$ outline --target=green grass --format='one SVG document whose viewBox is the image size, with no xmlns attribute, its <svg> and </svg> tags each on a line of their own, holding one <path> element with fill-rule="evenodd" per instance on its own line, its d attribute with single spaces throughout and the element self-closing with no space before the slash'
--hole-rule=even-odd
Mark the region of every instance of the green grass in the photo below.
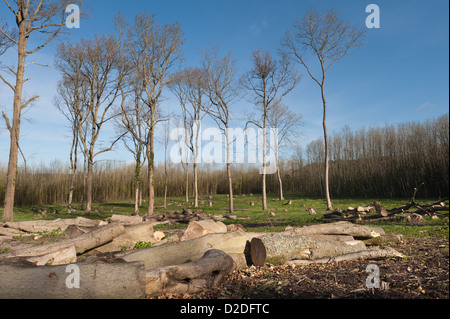
<svg viewBox="0 0 450 319">
<path fill-rule="evenodd" d="M 311 224 L 320 223 L 320 219 L 326 212 L 326 201 L 321 198 L 308 198 L 295 195 L 286 195 L 284 201 L 279 201 L 276 194 L 268 194 L 268 211 L 262 211 L 261 195 L 255 195 L 251 196 L 247 194 L 246 196 L 237 195 L 234 201 L 236 219 L 225 219 L 224 224 L 243 224 L 248 231 L 283 231 L 287 226 L 298 227 Z M 134 205 L 130 200 L 121 202 L 93 203 L 92 215 L 86 216 L 78 203 L 73 206 L 77 210 L 68 216 L 65 205 L 15 206 L 14 221 L 32 220 L 43 210 L 47 211 L 46 217 L 41 219 L 72 218 L 79 216 L 95 219 L 104 219 L 114 214 L 121 214 L 130 215 L 134 210 Z M 382 221 L 371 223 L 384 229 L 388 232 L 400 233 L 408 237 L 449 237 L 448 219 L 441 219 L 435 220 L 425 217 L 427 226 L 413 226 L 397 221 Z M 380 201 L 382 207 L 389 209 L 402 206 L 408 201 L 404 199 L 381 199 L 335 198 L 333 202 L 333 208 L 348 209 L 346 208 L 369 204 L 374 200 Z M 208 214 L 229 215 L 228 208 L 228 199 L 226 195 L 215 195 L 211 200 L 213 204 L 212 208 L 208 205 L 210 200 L 208 196 L 199 196 L 199 208 Z M 163 214 L 168 211 L 181 210 L 183 207 L 193 209 L 193 196 L 190 200 L 187 204 L 184 197 L 168 197 L 167 202 L 167 209 L 162 209 L 163 198 L 155 198 L 155 213 Z M 436 200 L 419 200 L 420 204 L 430 204 Z M 141 216 L 146 213 L 146 205 L 140 208 Z M 313 208 L 317 213 L 316 215 L 309 215 L 309 208 Z M 177 227 L 177 225 L 168 226 L 162 225 L 157 228 Z M 289 200 L 293 200 L 291 205 L 285 205 Z M 255 202 L 254 206 L 249 205 L 250 200 Z M 267 212 L 274 212 L 276 216 L 271 216 Z"/>
</svg>

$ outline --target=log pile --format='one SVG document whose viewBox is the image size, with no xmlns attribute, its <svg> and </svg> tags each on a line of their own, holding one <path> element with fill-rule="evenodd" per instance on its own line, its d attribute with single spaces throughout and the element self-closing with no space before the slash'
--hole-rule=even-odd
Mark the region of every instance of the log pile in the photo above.
<svg viewBox="0 0 450 319">
<path fill-rule="evenodd" d="M 369 241 L 386 236 L 381 229 L 344 222 L 330 223 L 288 229 L 280 233 L 250 233 L 236 225 L 226 225 L 220 221 L 223 217 L 218 218 L 196 211 L 183 210 L 182 212 L 173 212 L 147 219 L 137 216 L 114 215 L 106 220 L 97 221 L 79 217 L 72 219 L 61 219 L 49 221 L 39 220 L 28 222 L 4 223 L 0 229 L 0 298 L 135 298 L 156 297 L 165 293 L 191 293 L 213 288 L 231 271 L 251 265 L 262 266 L 268 263 L 272 264 L 329 262 L 359 258 L 382 258 L 403 256 L 392 249 L 366 248 L 375 243 Z M 167 234 L 153 229 L 155 224 L 175 221 L 188 225 L 180 236 Z M 64 234 L 52 243 L 39 236 L 37 232 L 52 232 L 56 229 Z M 27 234 L 33 239 L 28 241 L 17 240 L 15 236 L 23 237 Z M 149 244 L 140 249 L 132 249 L 139 243 Z M 77 277 L 72 277 L 74 268 L 77 272 Z M 77 287 L 76 278 L 80 281 Z"/>
<path fill-rule="evenodd" d="M 382 208 L 379 202 L 375 201 L 368 205 L 364 206 L 359 206 L 355 208 L 351 207 L 344 210 L 336 209 L 332 212 L 323 215 L 321 221 L 328 222 L 345 221 L 356 222 L 400 218 L 404 218 L 408 221 L 412 222 L 417 221 L 421 221 L 423 216 L 428 216 L 433 218 L 448 217 L 449 211 L 449 206 L 448 199 L 442 201 L 436 202 L 429 205 L 422 205 L 412 200 L 404 205 L 403 206 L 390 209 Z"/>
</svg>

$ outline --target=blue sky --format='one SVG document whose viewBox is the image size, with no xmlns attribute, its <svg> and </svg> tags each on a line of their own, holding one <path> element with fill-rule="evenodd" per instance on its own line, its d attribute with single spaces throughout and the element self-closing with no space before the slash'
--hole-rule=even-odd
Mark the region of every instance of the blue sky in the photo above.
<svg viewBox="0 0 450 319">
<path fill-rule="evenodd" d="M 368 1 L 342 0 L 277 0 L 222 0 L 108 1 L 94 0 L 89 2 L 90 18 L 82 21 L 79 29 L 68 29 L 64 41 L 76 41 L 82 38 L 89 38 L 97 34 L 113 34 L 113 16 L 120 10 L 129 21 L 137 14 L 145 11 L 155 15 L 160 24 L 179 21 L 185 34 L 186 41 L 183 48 L 186 66 L 197 66 L 200 59 L 199 50 L 207 47 L 209 43 L 220 45 L 221 55 L 231 51 L 241 74 L 251 69 L 251 52 L 259 48 L 271 51 L 275 55 L 285 32 L 291 28 L 295 18 L 299 18 L 313 5 L 319 12 L 333 8 L 340 12 L 343 18 L 357 25 L 364 26 L 368 13 L 364 12 L 367 5 L 373 3 L 380 7 L 380 29 L 367 29 L 365 42 L 363 46 L 331 68 L 327 75 L 326 93 L 328 108 L 328 132 L 338 131 L 347 124 L 354 129 L 435 118 L 448 112 L 449 98 L 449 2 L 445 0 L 372 0 Z M 21 130 L 21 147 L 30 165 L 49 165 L 53 161 L 67 162 L 71 141 L 68 123 L 53 105 L 56 83 L 60 77 L 56 69 L 30 65 L 26 70 L 26 76 L 32 79 L 25 84 L 25 92 L 28 96 L 39 94 L 40 98 L 24 115 Z M 300 143 L 305 147 L 311 141 L 322 137 L 322 107 L 319 87 L 309 77 L 300 65 L 295 65 L 303 77 L 301 82 L 283 101 L 290 109 L 302 115 L 304 123 Z M 7 165 L 9 151 L 9 138 L 4 121 L 0 118 L 0 165 Z M 31 57 L 26 61 L 52 65 L 56 41 Z M 0 82 L 0 109 L 12 117 L 12 93 L 6 85 Z M 133 157 L 119 144 L 115 151 L 105 154 L 102 159 L 129 161 Z M 254 112 L 254 107 L 246 97 L 234 106 L 236 116 Z M 2 66 L 16 66 L 15 50 L 10 50 L 0 58 Z M 179 107 L 175 98 L 168 91 L 163 107 L 176 111 Z M 11 14 L 2 1 L 0 7 L 0 18 L 14 24 Z M 109 141 L 115 131 L 110 127 L 104 127 L 103 141 Z M 156 152 L 156 159 L 161 161 L 163 151 Z M 237 122 L 235 126 L 243 126 Z"/>
</svg>

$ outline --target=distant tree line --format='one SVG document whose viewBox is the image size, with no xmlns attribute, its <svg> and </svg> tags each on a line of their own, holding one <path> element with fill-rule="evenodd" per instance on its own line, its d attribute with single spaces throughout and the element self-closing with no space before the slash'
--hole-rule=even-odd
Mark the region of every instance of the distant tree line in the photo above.
<svg viewBox="0 0 450 319">
<path fill-rule="evenodd" d="M 378 198 L 410 198 L 415 187 L 419 187 L 418 198 L 447 198 L 449 193 L 449 118 L 447 114 L 436 119 L 419 122 L 414 122 L 353 130 L 348 126 L 330 135 L 330 192 L 333 197 Z M 27 173 L 20 167 L 17 176 L 16 205 L 27 205 L 61 204 L 66 202 L 71 180 L 70 171 L 61 163 L 53 163 L 50 167 L 28 168 Z M 323 198 L 323 140 L 319 139 L 308 144 L 304 150 L 298 148 L 290 158 L 280 159 L 279 163 L 282 176 L 284 193 Z M 94 170 L 93 187 L 93 201 L 98 202 L 130 200 L 130 207 L 135 197 L 134 188 L 135 166 L 131 164 L 98 163 Z M 185 173 L 181 164 L 168 164 L 167 178 L 164 171 L 164 162 L 155 166 L 154 195 L 161 198 L 165 192 L 165 181 L 167 181 L 167 196 L 184 197 L 186 192 Z M 215 167 L 211 164 L 202 164 L 198 174 L 198 192 L 201 200 L 202 196 L 228 193 L 228 178 L 226 170 Z M 233 194 L 238 196 L 252 193 L 259 196 L 261 192 L 261 175 L 258 167 L 236 164 L 234 168 Z M 76 174 L 73 190 L 73 201 L 82 204 L 85 200 L 83 194 L 83 171 Z M 279 194 L 279 186 L 277 174 L 267 175 L 267 193 Z M 6 178 L 6 168 L 2 167 L 0 171 L 0 201 L 4 199 L 4 193 Z M 193 178 L 189 178 L 189 201 L 194 201 Z M 145 195 L 149 186 L 144 181 L 142 191 Z M 148 173 L 144 167 L 142 174 Z"/>
</svg>

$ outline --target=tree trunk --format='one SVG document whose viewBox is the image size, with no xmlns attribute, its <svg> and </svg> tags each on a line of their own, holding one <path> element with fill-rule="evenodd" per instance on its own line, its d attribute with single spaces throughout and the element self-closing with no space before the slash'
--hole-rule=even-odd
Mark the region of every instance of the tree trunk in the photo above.
<svg viewBox="0 0 450 319">
<path fill-rule="evenodd" d="M 232 213 L 234 212 L 233 193 L 233 187 L 231 169 L 230 147 L 229 138 L 229 130 L 227 126 L 226 128 L 226 143 L 227 149 L 226 147 L 227 157 L 227 175 L 228 179 L 229 199 L 229 212 Z"/>
<path fill-rule="evenodd" d="M 335 256 L 358 251 L 365 250 L 366 248 L 363 242 L 359 241 L 355 243 L 349 244 L 345 242 L 321 240 L 316 240 L 311 238 L 290 233 L 272 233 L 258 237 L 252 238 L 250 247 L 252 263 L 257 266 L 262 266 L 267 262 L 273 264 L 280 265 L 295 259 L 301 259 L 312 260 Z"/>
<path fill-rule="evenodd" d="M 326 103 L 324 89 L 325 74 L 323 74 L 323 81 L 321 85 L 321 90 L 323 105 L 323 130 L 324 134 L 325 154 L 325 160 L 324 167 L 325 173 L 324 171 L 325 177 L 325 191 L 327 206 L 327 210 L 330 211 L 332 210 L 332 203 L 330 198 L 329 185 L 329 149 L 327 132 L 326 119 L 327 112 L 326 107 Z M 323 66 L 322 64 L 322 68 L 323 70 Z"/>
<path fill-rule="evenodd" d="M 223 251 L 215 249 L 210 249 L 198 260 L 193 262 L 177 265 L 173 265 L 155 269 L 147 270 L 146 277 L 146 294 L 151 297 L 160 295 L 166 293 L 194 293 L 206 289 L 211 289 L 217 286 L 220 281 L 235 268 L 233 258 Z"/>
<path fill-rule="evenodd" d="M 26 53 L 27 38 L 25 36 L 25 30 L 26 20 L 22 19 L 19 25 L 18 44 L 18 62 L 16 74 L 16 83 L 14 87 L 13 116 L 10 134 L 10 148 L 6 186 L 4 204 L 4 208 L 2 220 L 4 222 L 9 221 L 13 221 L 14 217 L 13 209 L 14 205 L 15 189 L 16 180 L 18 151 L 20 132 L 22 100 L 22 92 L 24 80 L 23 81 Z"/>
<path fill-rule="evenodd" d="M 70 225 L 84 226 L 89 227 L 94 227 L 99 226 L 100 221 L 96 220 L 92 220 L 87 218 L 81 217 L 68 219 L 64 218 L 62 219 L 48 220 L 35 220 L 31 221 L 9 222 L 4 223 L 8 228 L 12 228 L 30 233 L 45 232 L 51 232 L 52 230 L 59 229 L 63 232 Z"/>
<path fill-rule="evenodd" d="M 194 207 L 198 208 L 198 170 L 196 161 L 195 160 L 193 164 L 194 176 Z"/>
<path fill-rule="evenodd" d="M 152 128 L 149 133 L 150 134 L 149 139 L 150 137 L 150 144 L 147 149 L 148 167 L 148 197 L 149 197 L 148 201 L 147 216 L 151 216 L 153 214 L 154 210 L 154 149 L 153 140 L 154 136 L 153 135 L 154 133 Z"/>
<path fill-rule="evenodd" d="M 145 271 L 143 262 L 135 262 L 133 263 L 96 264 L 82 263 L 68 265 L 52 266 L 29 267 L 6 265 L 0 265 L 0 298 L 17 299 L 48 299 L 52 298 L 59 299 L 133 299 L 145 297 Z"/>
<path fill-rule="evenodd" d="M 264 118 L 263 135 L 263 165 L 262 180 L 263 178 L 262 185 L 262 208 L 263 210 L 267 210 L 267 205 L 266 186 L 266 119 L 267 115 L 265 110 Z"/>
<path fill-rule="evenodd" d="M 317 235 L 345 235 L 352 236 L 358 239 L 365 239 L 377 237 L 385 233 L 381 229 L 368 226 L 354 224 L 346 221 L 339 222 L 322 224 L 306 226 L 299 228 L 294 228 L 288 231 L 302 236 Z"/>
<path fill-rule="evenodd" d="M 277 168 L 277 174 L 279 183 L 280 195 L 280 199 L 281 201 L 284 200 L 283 191 L 282 181 L 280 172 L 279 165 Z M 278 165 L 278 163 L 276 164 Z"/>
<path fill-rule="evenodd" d="M 186 173 L 185 190 L 185 196 L 186 202 L 189 202 L 189 165 L 187 161 L 186 166 Z"/>
<path fill-rule="evenodd" d="M 92 212 L 93 191 L 93 160 L 89 154 L 88 159 L 88 167 L 86 183 L 86 203 L 85 214 L 90 215 Z"/>
<path fill-rule="evenodd" d="M 144 261 L 146 269 L 151 269 L 180 264 L 200 259 L 205 252 L 210 249 L 218 249 L 228 253 L 244 253 L 247 241 L 247 238 L 244 231 L 239 230 L 231 232 L 210 234 L 194 239 L 190 240 L 164 244 L 152 247 L 131 251 L 123 251 L 111 253 L 113 257 L 122 259 L 128 262 L 135 261 Z"/>
<path fill-rule="evenodd" d="M 384 247 L 382 248 L 373 248 L 357 252 L 345 254 L 340 255 L 328 258 L 323 258 L 315 260 L 292 260 L 287 262 L 286 264 L 291 265 L 298 265 L 320 263 L 327 263 L 343 261 L 354 260 L 375 259 L 379 259 L 393 257 L 398 257 L 403 258 L 405 256 L 394 249 L 390 247 Z"/>
<path fill-rule="evenodd" d="M 140 161 L 141 155 L 141 146 L 139 146 L 139 149 L 136 155 L 135 177 L 134 180 L 135 192 L 135 196 L 134 213 L 138 215 L 139 215 L 139 199 L 140 185 L 141 165 Z"/>
<path fill-rule="evenodd" d="M 73 245 L 75 248 L 78 255 L 90 249 L 94 248 L 110 241 L 114 238 L 124 233 L 125 232 L 124 225 L 117 223 L 113 223 L 108 225 L 100 227 L 97 229 L 71 239 L 62 240 L 54 243 L 43 245 L 32 245 L 28 248 L 22 247 L 16 250 L 12 250 L 6 253 L 0 255 L 0 260 L 13 257 L 28 256 L 40 256 L 67 248 Z"/>
</svg>

